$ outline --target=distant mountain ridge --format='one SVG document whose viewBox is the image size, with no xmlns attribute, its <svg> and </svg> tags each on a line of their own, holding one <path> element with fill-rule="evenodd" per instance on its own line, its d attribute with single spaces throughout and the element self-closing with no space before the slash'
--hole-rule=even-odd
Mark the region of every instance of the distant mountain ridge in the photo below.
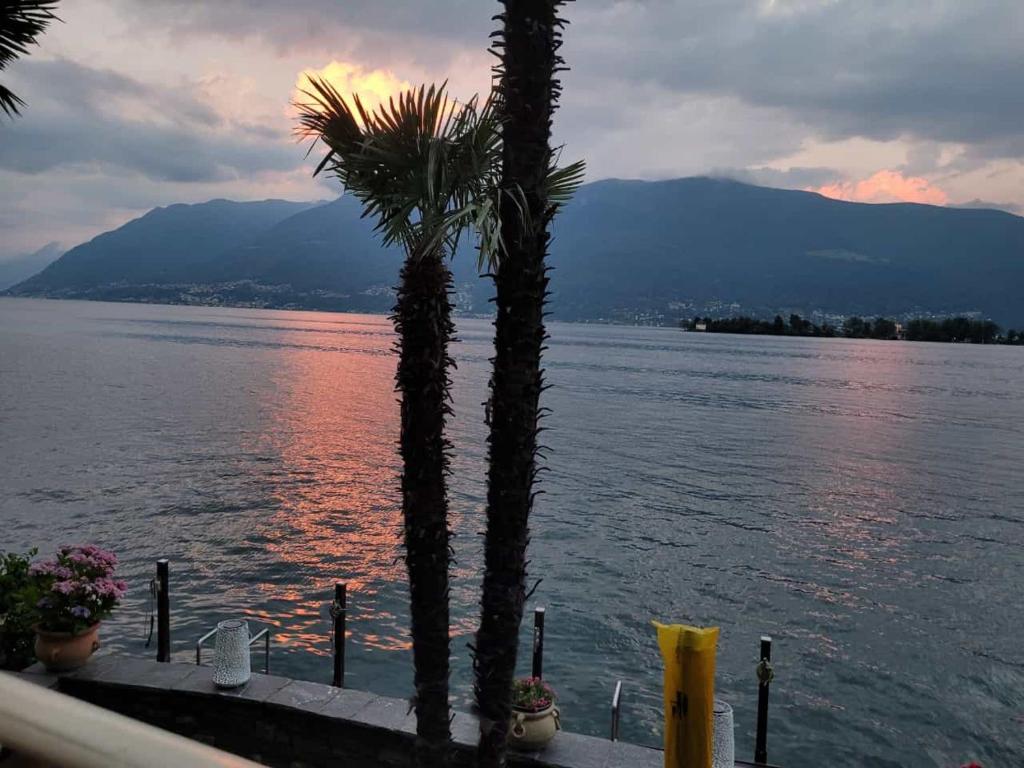
<svg viewBox="0 0 1024 768">
<path fill-rule="evenodd" d="M 43 269 L 62 255 L 63 250 L 59 242 L 51 242 L 34 252 L 9 259 L 0 262 L 0 291 L 23 281 Z"/>
<path fill-rule="evenodd" d="M 833 200 L 813 193 L 757 187 L 731 181 L 698 177 L 656 182 L 607 180 L 584 185 L 556 221 L 551 251 L 553 316 L 560 319 L 672 322 L 699 312 L 769 314 L 779 311 L 891 315 L 976 312 L 1008 325 L 1024 325 L 1024 219 L 1001 211 L 904 204 L 870 205 Z M 329 203 L 213 201 L 158 209 L 73 249 L 43 271 L 8 291 L 12 295 L 256 305 L 363 311 L 388 311 L 402 256 L 398 248 L 383 249 L 356 201 L 346 196 Z M 460 309 L 487 313 L 491 282 L 476 277 L 474 253 L 468 245 L 455 259 L 454 271 Z"/>
</svg>

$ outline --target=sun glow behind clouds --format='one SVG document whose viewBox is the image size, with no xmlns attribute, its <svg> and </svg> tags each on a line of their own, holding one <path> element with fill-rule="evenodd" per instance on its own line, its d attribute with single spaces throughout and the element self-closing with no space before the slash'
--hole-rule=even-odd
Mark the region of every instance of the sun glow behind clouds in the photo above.
<svg viewBox="0 0 1024 768">
<path fill-rule="evenodd" d="M 392 71 L 383 69 L 365 70 L 361 65 L 333 60 L 321 69 L 307 69 L 300 73 L 295 84 L 294 100 L 301 102 L 310 100 L 307 92 L 311 90 L 311 80 L 315 78 L 327 80 L 348 100 L 352 94 L 357 94 L 365 108 L 372 110 L 402 92 L 412 88 L 410 83 L 397 77 Z"/>
<path fill-rule="evenodd" d="M 809 190 L 834 199 L 870 203 L 903 202 L 923 203 L 942 206 L 948 204 L 949 198 L 945 191 L 923 178 L 906 176 L 897 171 L 883 169 L 869 177 L 858 181 L 840 181 Z"/>
</svg>

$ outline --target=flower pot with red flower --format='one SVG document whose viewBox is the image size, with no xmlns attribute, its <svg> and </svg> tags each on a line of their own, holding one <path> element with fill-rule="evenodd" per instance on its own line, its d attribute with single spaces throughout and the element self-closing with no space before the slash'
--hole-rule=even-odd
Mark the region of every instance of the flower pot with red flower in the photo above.
<svg viewBox="0 0 1024 768">
<path fill-rule="evenodd" d="M 510 745 L 523 750 L 539 750 L 546 746 L 560 728 L 559 710 L 555 705 L 556 696 L 552 688 L 540 678 L 519 678 L 513 684 L 513 714 L 510 725 L 508 738 Z"/>
<path fill-rule="evenodd" d="M 99 646 L 98 634 L 101 621 L 110 615 L 126 592 L 126 582 L 113 578 L 118 560 L 114 554 L 93 545 L 63 546 L 52 560 L 35 563 L 29 569 L 38 598 L 36 604 L 37 616 L 35 650 L 36 657 L 49 671 L 66 671 L 82 666 Z"/>
</svg>

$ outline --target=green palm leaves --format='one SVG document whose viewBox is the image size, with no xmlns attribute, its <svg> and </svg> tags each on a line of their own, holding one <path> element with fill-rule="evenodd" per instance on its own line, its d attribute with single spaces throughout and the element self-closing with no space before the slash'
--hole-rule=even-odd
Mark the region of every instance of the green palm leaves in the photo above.
<svg viewBox="0 0 1024 768">
<path fill-rule="evenodd" d="M 314 78 L 306 94 L 312 101 L 299 105 L 299 133 L 322 141 L 328 150 L 315 172 L 332 172 L 349 192 L 363 203 L 364 215 L 374 217 L 385 244 L 399 243 L 421 255 L 442 247 L 452 254 L 467 227 L 479 233 L 481 260 L 491 260 L 497 250 L 500 236 L 493 198 L 500 165 L 500 127 L 494 101 L 479 102 L 476 97 L 463 104 L 448 98 L 444 87 L 426 86 L 404 93 L 375 110 L 368 110 L 356 94 L 348 100 L 328 81 Z"/>
<path fill-rule="evenodd" d="M 20 56 L 28 54 L 29 46 L 36 42 L 36 38 L 43 33 L 50 22 L 57 18 L 53 12 L 57 5 L 57 0 L 0 0 L 0 70 L 4 69 Z M 24 101 L 3 85 L 0 85 L 0 110 L 11 117 L 20 114 L 19 108 L 25 105 Z"/>
<path fill-rule="evenodd" d="M 476 96 L 463 104 L 448 98 L 444 84 L 407 91 L 374 110 L 367 109 L 357 94 L 347 100 L 329 81 L 315 77 L 304 94 L 310 101 L 299 104 L 299 135 L 322 141 L 328 150 L 314 172 L 330 171 L 364 206 L 364 215 L 374 217 L 385 244 L 399 244 L 427 251 L 443 246 L 452 254 L 468 228 L 478 239 L 479 266 L 493 268 L 505 250 L 501 237 L 500 201 L 503 194 L 512 198 L 525 222 L 529 217 L 520 189 L 501 190 L 502 145 L 501 104 L 496 95 L 482 102 Z M 585 166 L 582 161 L 563 167 L 549 167 L 544 191 L 551 206 L 566 204 L 583 181 Z"/>
</svg>

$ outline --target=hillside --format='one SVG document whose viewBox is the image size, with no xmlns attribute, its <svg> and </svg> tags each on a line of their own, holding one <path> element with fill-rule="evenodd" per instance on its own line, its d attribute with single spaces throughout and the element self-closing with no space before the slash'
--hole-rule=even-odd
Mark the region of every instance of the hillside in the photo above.
<svg viewBox="0 0 1024 768">
<path fill-rule="evenodd" d="M 634 305 L 641 298 L 655 308 L 675 299 L 721 300 L 764 311 L 789 308 L 840 313 L 895 314 L 917 311 L 978 311 L 1010 324 L 1024 322 L 1024 219 L 1001 211 L 946 208 L 912 204 L 872 205 L 839 201 L 808 192 L 763 188 L 722 180 L 694 178 L 657 182 L 607 180 L 585 186 L 558 221 L 552 262 L 569 277 L 558 284 L 560 311 L 590 316 L 611 305 Z"/>
<path fill-rule="evenodd" d="M 155 209 L 115 230 L 108 232 L 72 249 L 37 275 L 16 286 L 17 295 L 45 295 L 74 297 L 111 284 L 153 284 L 202 282 L 216 269 L 216 263 L 226 249 L 255 238 L 281 221 L 315 205 L 274 200 L 243 203 L 224 200 L 215 200 L 205 203 L 193 205 L 178 204 Z"/>
<path fill-rule="evenodd" d="M 1000 211 L 945 208 L 910 204 L 872 205 L 835 201 L 812 193 L 764 188 L 705 177 L 656 182 L 608 180 L 585 185 L 556 222 L 552 251 L 552 311 L 556 318 L 669 321 L 700 312 L 772 314 L 777 311 L 876 314 L 953 313 L 978 312 L 1005 325 L 1024 325 L 1024 219 Z M 160 209 L 72 250 L 46 270 L 11 290 L 16 295 L 226 303 L 379 311 L 389 310 L 401 257 L 397 250 L 383 251 L 355 201 L 345 196 L 330 204 L 214 202 Z M 487 311 L 491 286 L 476 277 L 470 248 L 455 261 L 460 307 L 466 311 Z"/>
</svg>

